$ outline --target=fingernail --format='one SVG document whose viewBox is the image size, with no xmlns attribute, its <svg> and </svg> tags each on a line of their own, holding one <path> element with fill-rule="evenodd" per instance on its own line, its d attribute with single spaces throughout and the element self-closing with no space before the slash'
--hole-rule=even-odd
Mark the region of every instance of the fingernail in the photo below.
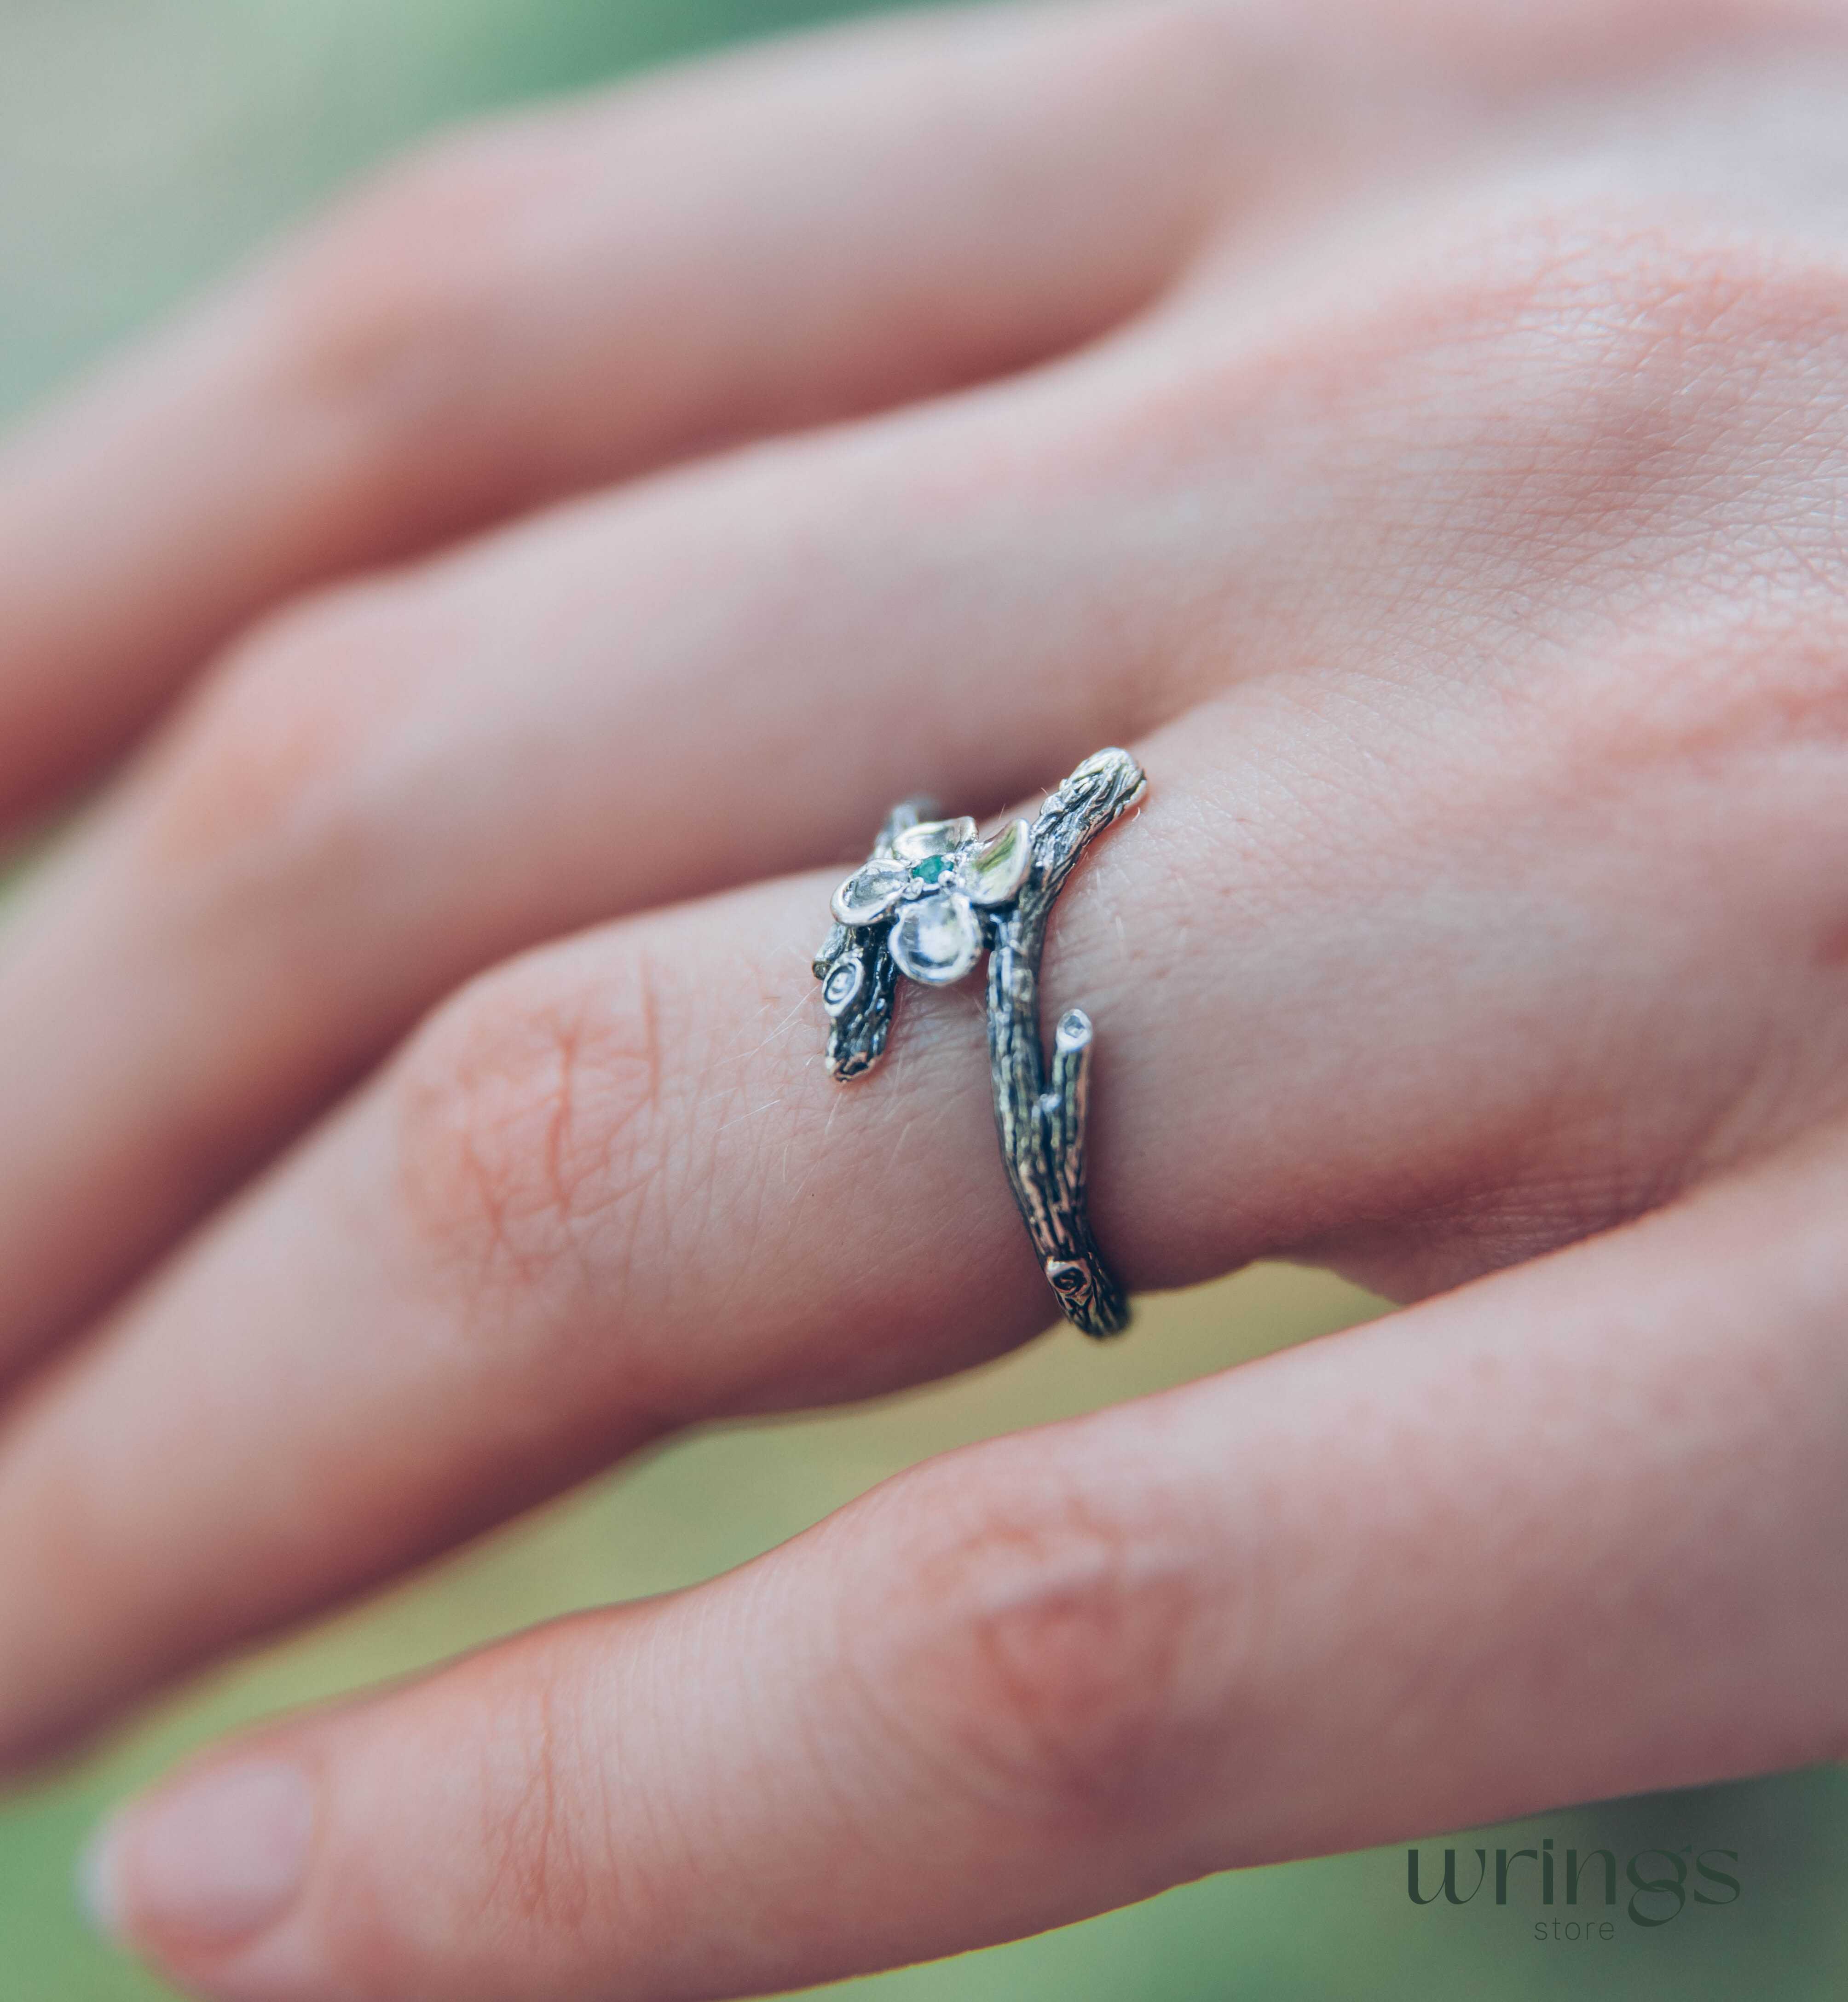
<svg viewBox="0 0 1848 2002">
<path fill-rule="evenodd" d="M 271 1926 L 294 1901 L 305 1876 L 313 1824 L 314 1798 L 306 1777 L 294 1765 L 264 1760 L 219 1767 L 129 1805 L 100 1829 L 79 1865 L 79 1892 L 96 1928 L 123 1944 L 172 1939 L 211 1948 L 234 1947 Z"/>
</svg>

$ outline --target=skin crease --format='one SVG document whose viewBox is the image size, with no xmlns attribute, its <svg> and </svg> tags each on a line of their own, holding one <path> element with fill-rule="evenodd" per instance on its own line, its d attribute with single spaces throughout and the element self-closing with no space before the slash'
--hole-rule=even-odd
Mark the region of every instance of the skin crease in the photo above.
<svg viewBox="0 0 1848 2002">
<path fill-rule="evenodd" d="M 113 1922 L 198 1993 L 236 1997 L 684 1997 L 756 1992 L 1011 1937 L 1215 1869 L 1840 1753 L 1842 1202 L 1848 1092 L 1848 648 L 1840 488 L 1848 456 L 1848 24 L 1833 8 L 1320 10 L 1123 6 L 919 22 L 825 39 L 454 142 L 348 209 L 0 461 L 6 796 L 20 811 L 153 721 L 153 734 L 21 899 L 0 947 L 0 1355 L 17 1381 L 0 1435 L 0 1751 L 20 1767 L 207 1657 L 391 1575 L 679 1425 L 869 1394 L 970 1364 L 1032 1334 L 1048 1304 L 995 1160 L 974 991 L 908 995 L 887 1069 L 846 1093 L 826 1079 L 807 957 L 831 888 L 890 799 L 923 785 L 974 811 L 1019 804 L 1105 741 L 1135 748 L 1152 786 L 1062 899 L 1046 979 L 1099 1023 L 1093 1213 L 1132 1285 L 1179 1285 L 1265 1254 L 1322 1259 L 1421 1306 L 1344 1338 L 914 1473 L 732 1578 L 544 1632 L 207 1762 L 262 1762 L 238 1796 L 307 1831 L 306 1876 L 267 1916 L 207 1924 L 174 1890 L 211 1815 L 162 1844 L 161 1799 L 131 1812 L 98 1866 Z M 179 412 L 197 457 L 186 505 L 157 509 Z M 93 514 L 97 569 L 74 577 L 56 552 Z"/>
</svg>

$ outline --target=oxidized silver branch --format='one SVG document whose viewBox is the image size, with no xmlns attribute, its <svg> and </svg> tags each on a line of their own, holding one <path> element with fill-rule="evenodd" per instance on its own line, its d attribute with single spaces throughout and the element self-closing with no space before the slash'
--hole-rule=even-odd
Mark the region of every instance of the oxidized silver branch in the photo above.
<svg viewBox="0 0 1848 2002">
<path fill-rule="evenodd" d="M 813 964 L 831 1024 L 827 1067 L 842 1082 L 863 1076 L 881 1059 L 889 1037 L 899 974 L 928 986 L 954 985 L 988 952 L 987 1022 L 995 1109 L 1003 1160 L 1016 1200 L 1048 1280 L 1068 1320 L 1096 1338 L 1121 1332 L 1130 1318 L 1127 1297 L 1103 1261 L 1086 1213 L 1084 1138 L 1093 1027 L 1082 1009 L 1069 1010 L 1056 1025 L 1049 1079 L 1039 1020 L 1038 977 L 1048 919 L 1060 890 L 1088 843 L 1145 793 L 1146 776 L 1128 752 L 1111 748 L 1089 759 L 1051 794 L 1033 824 L 1018 819 L 984 842 L 971 819 L 927 819 L 924 802 L 906 803 L 888 816 L 866 863 L 839 886 L 832 902 L 835 923 Z"/>
</svg>

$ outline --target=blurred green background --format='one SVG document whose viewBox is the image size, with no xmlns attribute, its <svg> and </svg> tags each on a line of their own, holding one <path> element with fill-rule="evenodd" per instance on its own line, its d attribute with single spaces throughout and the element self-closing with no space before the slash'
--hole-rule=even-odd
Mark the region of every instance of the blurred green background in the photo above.
<svg viewBox="0 0 1848 2002">
<path fill-rule="evenodd" d="M 0 415 L 18 410 L 229 263 L 280 223 L 413 134 L 474 109 L 582 84 L 739 37 L 865 8 L 784 0 L 0 0 Z M 700 1435 L 598 1484 L 378 1601 L 203 1681 L 80 1770 L 0 1808 L 0 2002 L 124 2002 L 167 1992 L 88 1940 L 68 1892 L 72 1859 L 96 1813 L 186 1749 L 246 1719 L 396 1673 L 567 1609 L 674 1587 L 729 1567 L 793 1533 L 901 1467 L 958 1442 L 1133 1395 L 1352 1323 L 1377 1304 L 1324 1277 L 1264 1268 L 1218 1285 L 1148 1303 L 1130 1341 L 1103 1352 L 1064 1334 L 951 1384 L 859 1411 Z M 1848 1992 L 1848 1911 L 1838 1871 L 1848 1833 L 1848 1774 L 1829 1767 L 1752 1783 L 1628 1800 L 1452 1839 L 1467 1843 L 1641 1849 L 1721 1847 L 1739 1852 L 1740 1899 L 1648 1930 L 1620 1920 L 1611 1943 L 1535 1943 L 1529 1909 L 1410 1905 L 1403 1847 L 1228 1875 L 1051 1936 L 845 1986 L 879 2002 L 1048 1997 L 1073 2002 L 1180 2002 L 1181 1998 L 1416 1997 L 1833 1998 Z"/>
</svg>

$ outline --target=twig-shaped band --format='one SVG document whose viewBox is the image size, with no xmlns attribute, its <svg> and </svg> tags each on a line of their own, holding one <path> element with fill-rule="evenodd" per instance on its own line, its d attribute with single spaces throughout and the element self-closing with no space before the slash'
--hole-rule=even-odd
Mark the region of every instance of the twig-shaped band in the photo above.
<svg viewBox="0 0 1848 2002">
<path fill-rule="evenodd" d="M 1056 790 L 1032 825 L 1019 821 L 985 844 L 977 840 L 973 821 L 929 820 L 921 801 L 894 810 L 866 866 L 841 886 L 834 899 L 836 922 L 814 964 L 831 1020 L 828 1069 L 842 1081 L 863 1075 L 880 1060 L 889 1036 L 899 971 L 928 985 L 947 985 L 964 976 L 986 948 L 988 1034 L 996 1121 L 1008 1179 L 1047 1277 L 1067 1317 L 1090 1335 L 1107 1337 L 1128 1324 L 1128 1298 L 1104 1262 L 1089 1222 L 1086 1202 L 1085 1133 L 1093 1028 L 1083 1010 L 1071 1009 L 1058 1022 L 1048 1068 L 1040 1028 L 1038 979 L 1048 923 L 1059 891 L 1090 842 L 1144 794 L 1146 777 L 1128 752 L 1111 748 L 1090 757 Z"/>
</svg>

